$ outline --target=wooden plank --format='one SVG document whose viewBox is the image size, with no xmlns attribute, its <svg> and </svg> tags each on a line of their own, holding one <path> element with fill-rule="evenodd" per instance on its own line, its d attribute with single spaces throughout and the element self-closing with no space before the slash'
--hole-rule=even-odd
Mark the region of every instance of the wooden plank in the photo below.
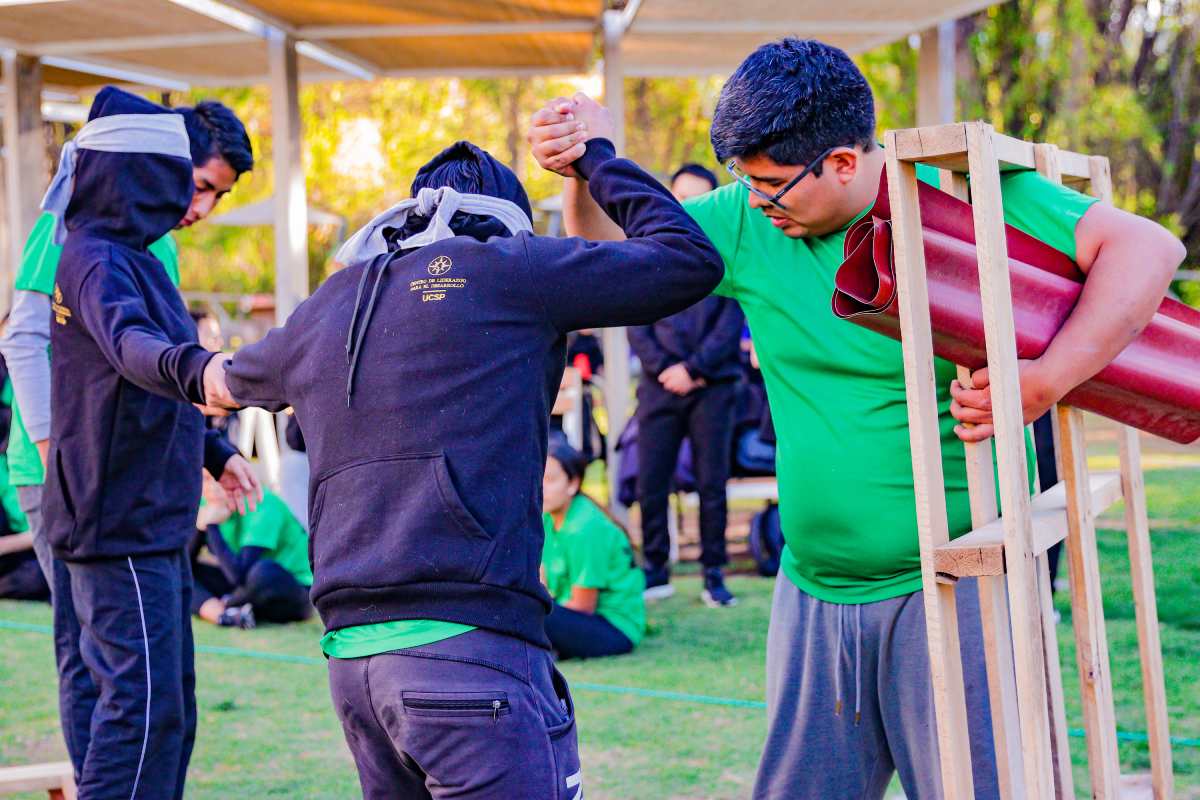
<svg viewBox="0 0 1200 800">
<path fill-rule="evenodd" d="M 1158 616 L 1157 611 L 1146 499 L 1138 431 L 1123 425 L 1118 432 L 1122 484 L 1125 498 L 1125 517 L 1143 686 L 1143 698 L 1147 717 L 1153 796 L 1157 800 L 1173 797 L 1173 771 Z"/>
<path fill-rule="evenodd" d="M 1025 786 L 1029 797 L 1049 800 L 1055 792 L 1051 759 L 1040 603 L 1038 599 L 1022 411 L 999 169 L 992 126 L 979 122 L 965 124 L 972 189 L 972 204 L 989 371 L 1005 541 L 1009 603 L 1017 681 Z"/>
<path fill-rule="evenodd" d="M 950 800 L 973 800 L 973 782 L 954 586 L 937 583 L 933 556 L 935 547 L 949 541 L 941 449 L 928 294 L 915 165 L 900 161 L 898 132 L 890 131 L 885 136 L 886 167 L 891 201 L 895 259 L 915 497 L 924 604 L 943 793 Z"/>
<path fill-rule="evenodd" d="M 1047 701 L 1049 706 L 1056 798 L 1075 798 L 1063 686 L 1061 664 L 1053 600 L 1053 587 L 1050 577 L 1048 556 L 1043 553 L 1037 559 L 1039 600 L 1041 609 L 1047 689 Z"/>
<path fill-rule="evenodd" d="M 41 791 L 70 788 L 70 796 L 74 797 L 74 771 L 70 762 L 51 762 L 37 764 L 0 767 L 0 794 L 11 794 L 22 792 Z"/>
<path fill-rule="evenodd" d="M 935 564 L 937 573 L 960 578 L 965 577 L 1005 574 L 1004 529 L 1001 520 L 995 520 L 936 549 Z M 1067 507 L 1065 483 L 1061 481 L 1031 501 L 1031 521 L 1033 532 L 1033 551 L 1035 556 L 1041 555 L 1055 544 L 1065 540 L 1068 530 L 1066 515 Z M 1119 473 L 1098 473 L 1090 477 L 1091 501 L 1094 513 L 1100 513 L 1122 498 L 1122 485 Z"/>
<path fill-rule="evenodd" d="M 43 86 L 42 67 L 37 57 L 8 51 L 3 57 L 3 134 L 5 167 L 4 171 L 6 198 L 4 205 L 7 218 L 7 253 L 0 257 L 0 315 L 9 310 L 16 272 L 26 240 L 36 221 L 48 174 L 46 167 L 46 146 L 41 108 L 41 95 Z"/>
<path fill-rule="evenodd" d="M 1107 800 L 1119 797 L 1119 763 L 1110 666 L 1103 612 L 1093 510 L 1090 506 L 1090 493 L 1083 489 L 1089 482 L 1084 436 L 1082 412 L 1064 407 L 1059 409 L 1063 448 L 1062 455 L 1067 493 L 1069 530 L 1066 551 L 1069 568 L 1073 624 L 1076 642 L 1076 651 L 1093 798 Z"/>
<path fill-rule="evenodd" d="M 1091 183 L 1091 157 L 1080 153 L 1058 149 L 1057 158 L 1060 175 L 1059 182 L 1066 183 Z"/>
</svg>

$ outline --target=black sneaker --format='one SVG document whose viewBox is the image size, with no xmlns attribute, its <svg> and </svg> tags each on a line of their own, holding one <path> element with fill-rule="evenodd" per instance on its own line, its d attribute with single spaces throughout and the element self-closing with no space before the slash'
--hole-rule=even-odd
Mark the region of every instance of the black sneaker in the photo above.
<svg viewBox="0 0 1200 800">
<path fill-rule="evenodd" d="M 721 568 L 707 568 L 704 573 L 704 589 L 701 596 L 704 603 L 710 607 L 716 608 L 721 607 L 731 607 L 737 605 L 737 599 L 725 586 Z"/>
<path fill-rule="evenodd" d="M 644 569 L 646 588 L 644 592 L 644 600 L 650 601 L 668 598 L 674 594 L 675 589 L 670 582 L 670 571 L 668 566 L 656 567 L 647 565 Z"/>
<path fill-rule="evenodd" d="M 240 606 L 229 606 L 220 615 L 218 625 L 225 627 L 237 627 L 246 630 L 255 629 L 256 622 L 251 604 L 247 603 Z"/>
</svg>

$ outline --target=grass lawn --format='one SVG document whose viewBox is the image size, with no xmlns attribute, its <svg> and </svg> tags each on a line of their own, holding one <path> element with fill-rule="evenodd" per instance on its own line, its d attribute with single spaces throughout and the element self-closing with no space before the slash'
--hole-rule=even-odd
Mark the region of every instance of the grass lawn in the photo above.
<svg viewBox="0 0 1200 800">
<path fill-rule="evenodd" d="M 676 597 L 650 607 L 650 633 L 632 656 L 562 666 L 575 691 L 588 798 L 743 798 L 749 795 L 765 730 L 763 661 L 772 581 L 744 575 L 730 581 L 742 601 L 736 609 L 713 611 L 701 606 L 697 578 L 680 577 Z M 320 627 L 314 623 L 246 632 L 222 630 L 197 623 L 200 727 L 190 772 L 189 799 L 267 796 L 294 798 L 350 798 L 358 795 L 355 773 L 328 698 L 324 669 L 316 645 Z M 1193 746 L 1175 746 L 1177 797 L 1200 800 L 1200 574 L 1200 469 L 1177 467 L 1170 460 L 1147 474 L 1150 507 L 1156 518 L 1153 543 L 1172 736 L 1191 738 Z M 58 729 L 49 609 L 43 606 L 0 601 L 0 765 L 65 758 Z M 1105 529 L 1100 535 L 1100 552 L 1119 730 L 1144 732 L 1134 616 L 1123 533 Z M 1071 727 L 1081 727 L 1067 593 L 1059 593 L 1063 621 L 1059 632 Z M 1121 744 L 1122 771 L 1147 771 L 1147 747 L 1143 741 Z M 1083 739 L 1072 738 L 1078 795 L 1088 794 Z M 653 692 L 682 693 L 750 702 L 715 704 L 692 699 L 653 696 Z"/>
</svg>

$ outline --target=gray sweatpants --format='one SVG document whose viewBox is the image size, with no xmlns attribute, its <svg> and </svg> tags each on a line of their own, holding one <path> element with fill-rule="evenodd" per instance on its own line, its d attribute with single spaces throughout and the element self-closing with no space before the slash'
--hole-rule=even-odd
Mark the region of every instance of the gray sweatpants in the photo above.
<svg viewBox="0 0 1200 800">
<path fill-rule="evenodd" d="M 43 492 L 43 485 L 17 486 L 19 506 L 26 517 L 33 542 L 33 547 L 40 567 L 48 585 L 53 589 L 54 584 L 53 571 L 53 554 L 45 533 L 41 508 Z"/>
<path fill-rule="evenodd" d="M 871 800 L 882 798 L 895 770 L 909 800 L 942 799 L 922 592 L 859 606 L 823 602 L 807 594 L 781 574 L 776 583 L 767 644 L 767 697 L 769 730 L 754 790 L 755 800 L 819 800 L 860 798 Z M 998 798 L 977 587 L 974 580 L 964 580 L 958 585 L 957 604 L 976 799 Z"/>
<path fill-rule="evenodd" d="M 554 665 L 550 652 L 509 636 L 478 629 L 433 644 L 360 658 L 328 660 L 331 695 L 358 770 L 364 800 L 500 800 L 580 800 L 584 795 L 577 743 L 574 709 L 566 683 Z"/>
</svg>

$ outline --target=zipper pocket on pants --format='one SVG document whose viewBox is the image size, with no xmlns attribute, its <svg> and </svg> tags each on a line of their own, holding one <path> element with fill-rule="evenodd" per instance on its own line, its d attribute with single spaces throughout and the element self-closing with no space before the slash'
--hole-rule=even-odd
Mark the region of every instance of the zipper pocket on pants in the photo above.
<svg viewBox="0 0 1200 800">
<path fill-rule="evenodd" d="M 495 722 L 500 716 L 511 712 L 509 701 L 503 697 L 477 698 L 442 698 L 408 696 L 401 698 L 404 708 L 419 715 L 436 716 L 491 716 Z"/>
</svg>

